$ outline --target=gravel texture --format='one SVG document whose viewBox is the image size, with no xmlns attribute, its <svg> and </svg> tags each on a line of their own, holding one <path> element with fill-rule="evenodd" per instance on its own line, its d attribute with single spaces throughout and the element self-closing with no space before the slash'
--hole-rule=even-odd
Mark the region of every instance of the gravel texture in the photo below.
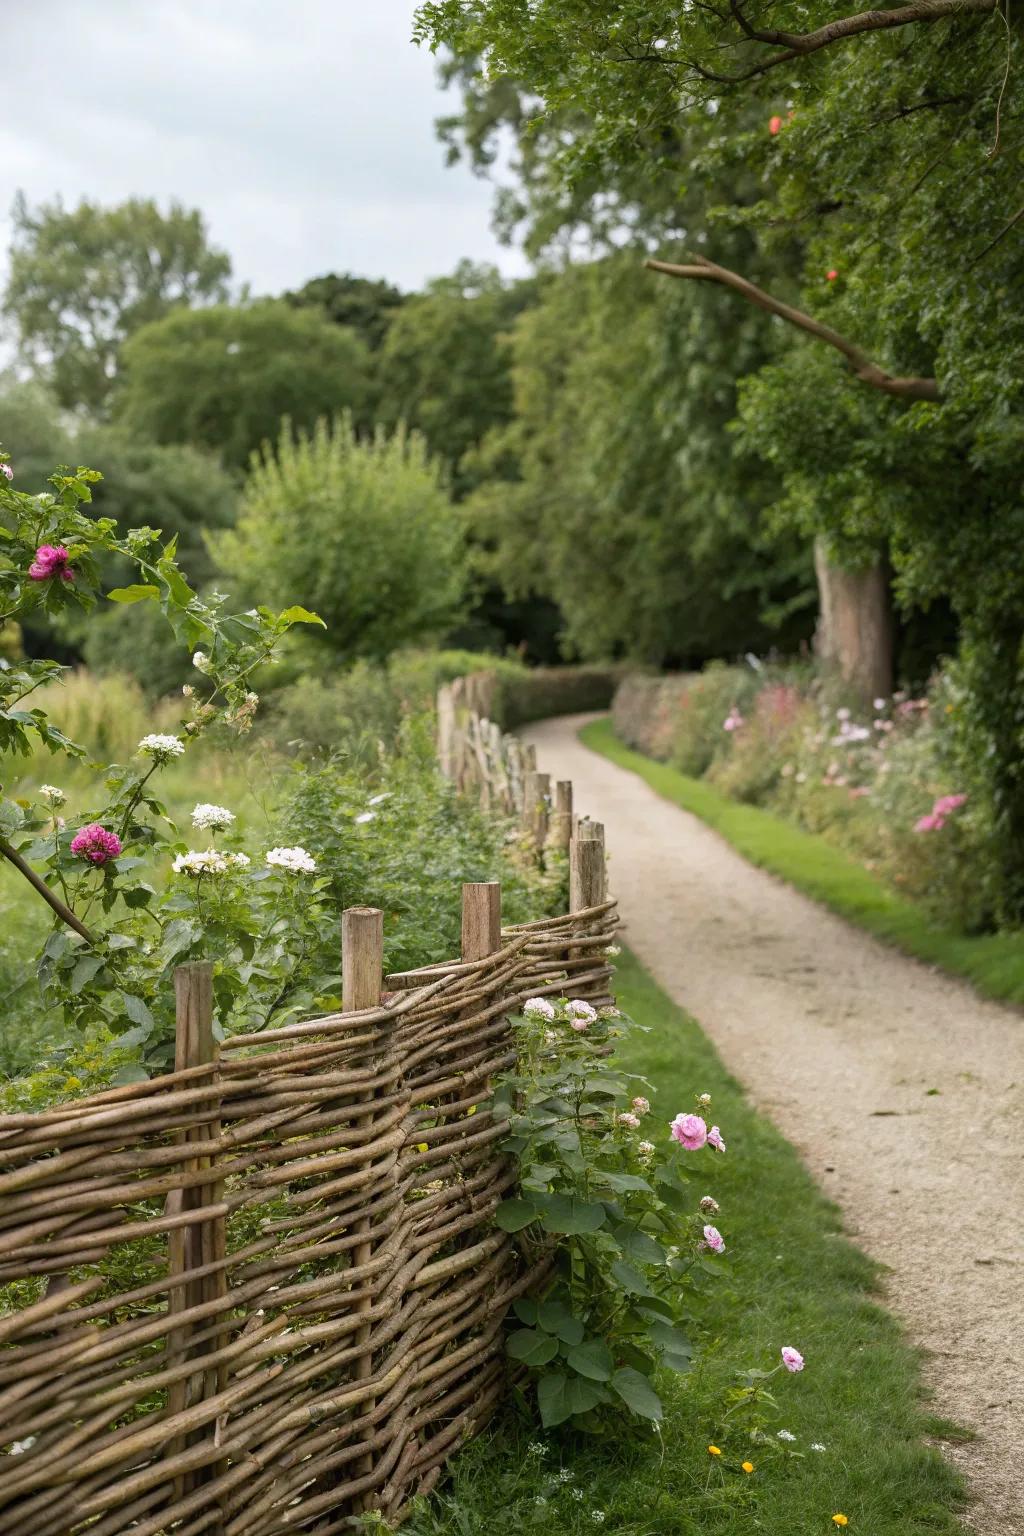
<svg viewBox="0 0 1024 1536">
<path fill-rule="evenodd" d="M 536 723 L 522 733 L 537 745 L 539 766 L 554 777 L 573 779 L 577 809 L 605 823 L 612 892 L 620 902 L 626 941 L 671 997 L 696 1016 L 751 1099 L 795 1145 L 820 1186 L 841 1206 L 849 1233 L 885 1268 L 886 1301 L 924 1352 L 924 1372 L 934 1411 L 976 1431 L 978 1439 L 947 1451 L 969 1479 L 973 1498 L 964 1525 L 987 1536 L 1024 1532 L 1020 1468 L 1024 1410 L 1024 1017 L 1015 1010 L 982 1000 L 965 984 L 889 949 L 746 861 L 700 821 L 657 796 L 640 778 L 585 748 L 576 736 L 591 714 Z"/>
</svg>

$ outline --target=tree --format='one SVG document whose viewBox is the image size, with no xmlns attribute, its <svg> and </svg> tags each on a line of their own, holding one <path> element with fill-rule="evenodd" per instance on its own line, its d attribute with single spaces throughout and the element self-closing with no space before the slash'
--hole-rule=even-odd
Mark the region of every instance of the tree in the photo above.
<svg viewBox="0 0 1024 1536">
<path fill-rule="evenodd" d="M 423 433 L 431 451 L 448 469 L 456 499 L 465 494 L 474 481 L 465 459 L 492 428 L 510 420 L 512 412 L 511 354 L 509 333 L 516 316 L 535 299 L 536 287 L 530 280 L 506 285 L 495 268 L 463 262 L 452 276 L 432 281 L 423 294 L 411 296 L 393 318 L 378 360 L 379 419 L 392 428 L 401 421 Z"/>
<path fill-rule="evenodd" d="M 370 279 L 349 274 L 338 275 L 332 273 L 309 280 L 301 289 L 284 294 L 284 298 L 297 308 L 312 307 L 322 310 L 332 322 L 349 328 L 359 335 L 372 353 L 379 349 L 397 310 L 405 301 L 405 295 L 396 287 L 382 279 Z"/>
<path fill-rule="evenodd" d="M 515 598 L 542 593 L 561 603 L 567 646 L 589 660 L 622 653 L 649 663 L 697 664 L 706 659 L 810 639 L 815 581 L 806 544 L 793 535 L 771 541 L 760 532 L 766 507 L 777 492 L 775 477 L 738 460 L 727 429 L 735 408 L 735 378 L 764 358 L 764 342 L 750 316 L 740 314 L 728 330 L 717 326 L 711 305 L 685 306 L 676 290 L 637 283 L 633 259 L 611 258 L 546 279 L 541 304 L 521 315 L 513 335 L 514 422 L 487 438 L 482 455 L 493 473 L 466 502 L 471 528 L 488 553 L 487 566 Z"/>
<path fill-rule="evenodd" d="M 379 430 L 372 439 L 360 439 L 350 418 L 319 422 L 311 434 L 284 427 L 274 450 L 266 447 L 247 480 L 237 526 L 211 540 L 224 584 L 241 597 L 272 602 L 281 590 L 318 612 L 327 625 L 321 642 L 338 658 L 383 657 L 403 646 L 442 634 L 459 612 L 466 577 L 461 522 L 444 489 L 439 468 L 429 457 L 422 437 L 400 430 L 389 438 Z"/>
<path fill-rule="evenodd" d="M 361 425 L 367 420 L 370 390 L 367 349 L 353 332 L 331 323 L 316 309 L 297 309 L 283 300 L 263 300 L 244 306 L 217 306 L 200 310 L 179 310 L 137 332 L 123 348 L 124 373 L 115 402 L 115 419 L 131 433 L 162 443 L 187 443 L 217 452 L 227 466 L 242 467 L 262 443 L 277 440 L 282 419 L 288 415 L 296 429 L 311 429 L 321 416 L 352 409 Z"/>
<path fill-rule="evenodd" d="M 867 559 L 886 547 L 903 604 L 950 598 L 960 622 L 966 676 L 965 757 L 994 819 L 1002 912 L 1008 921 L 1024 922 L 1024 574 L 1019 558 L 1024 515 L 1019 491 L 1024 465 L 1024 311 L 1007 300 L 1024 286 L 1024 263 L 1014 96 L 1023 51 L 1019 30 L 995 4 L 921 3 L 836 18 L 830 6 L 743 0 L 681 8 L 640 0 L 595 8 L 585 0 L 442 0 L 419 8 L 420 34 L 455 49 L 477 108 L 491 81 L 509 78 L 536 103 L 530 198 L 536 211 L 603 201 L 605 222 L 650 198 L 650 231 L 693 294 L 713 288 L 723 309 L 770 299 L 779 355 L 740 385 L 741 442 L 773 466 L 783 488 L 774 516 L 827 541 L 832 551 Z M 754 171 L 759 185 L 745 206 L 711 205 L 696 231 L 670 218 L 664 188 Z M 722 255 L 722 237 L 741 226 L 753 242 L 743 263 Z M 914 381 L 916 387 L 892 391 L 892 380 Z M 708 283 L 709 260 L 722 273 Z"/>
<path fill-rule="evenodd" d="M 210 245 L 202 215 L 173 202 L 165 215 L 153 200 L 133 199 L 108 209 L 85 200 L 70 211 L 59 200 L 32 210 L 19 192 L 13 207 L 14 234 L 2 311 L 13 322 L 21 356 L 51 383 L 60 405 L 103 411 L 118 372 L 121 348 L 131 333 L 180 306 L 200 305 L 225 299 L 231 267 L 228 255 Z"/>
</svg>

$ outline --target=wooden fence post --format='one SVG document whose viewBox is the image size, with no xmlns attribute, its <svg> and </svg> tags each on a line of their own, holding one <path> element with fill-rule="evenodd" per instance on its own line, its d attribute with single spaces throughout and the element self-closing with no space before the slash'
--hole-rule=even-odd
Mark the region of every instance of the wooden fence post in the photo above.
<svg viewBox="0 0 1024 1536">
<path fill-rule="evenodd" d="M 580 821 L 570 844 L 570 912 L 577 912 L 602 903 L 606 898 L 604 829 L 602 824 Z"/>
<path fill-rule="evenodd" d="M 352 1012 L 376 1007 L 380 1001 L 383 978 L 383 910 L 358 905 L 343 911 L 341 921 L 342 967 L 342 1012 Z M 352 1267 L 368 1264 L 373 1252 L 368 1236 L 372 1224 L 369 1217 L 360 1217 L 353 1224 L 353 1234 L 367 1236 L 352 1249 Z M 368 1380 L 373 1374 L 372 1350 L 366 1349 L 356 1359 L 354 1373 L 356 1380 Z M 366 1093 L 367 1113 L 356 1118 L 354 1123 L 362 1128 L 373 1125 L 373 1093 Z M 367 1346 L 373 1325 L 366 1323 L 360 1326 L 353 1339 L 356 1346 Z M 356 1462 L 357 1475 L 366 1475 L 373 1470 L 373 1454 L 368 1452 Z M 367 1295 L 354 1302 L 357 1313 L 372 1309 L 372 1297 Z M 370 1413 L 374 1405 L 374 1399 L 368 1396 L 355 1410 Z M 368 1495 L 358 1501 L 362 1512 L 371 1507 L 372 1496 Z"/>
<path fill-rule="evenodd" d="M 219 1264 L 215 1272 L 170 1288 L 168 1308 L 171 1315 L 227 1297 L 226 1217 L 221 1215 L 199 1217 L 195 1223 L 171 1230 L 168 1236 L 168 1271 L 170 1280 L 208 1265 Z M 213 1031 L 213 965 L 207 961 L 178 966 L 174 973 L 176 1012 L 175 1071 L 208 1065 L 213 1081 L 217 1076 L 218 1050 Z M 202 1359 L 227 1345 L 228 1333 L 219 1331 L 193 1348 L 190 1334 L 208 1329 L 208 1320 L 193 1326 L 187 1323 L 171 1332 L 168 1341 L 168 1364 L 195 1358 L 196 1372 L 169 1385 L 167 1407 L 169 1417 L 227 1388 L 228 1371 L 225 1363 L 204 1370 Z M 182 1164 L 183 1171 L 210 1170 L 210 1182 L 180 1189 L 173 1204 L 183 1213 L 220 1205 L 224 1187 L 215 1175 L 216 1157 L 200 1154 Z M 219 1102 L 212 1101 L 209 1120 L 179 1132 L 182 1145 L 220 1139 L 221 1130 Z M 175 1479 L 178 1497 L 217 1475 L 219 1466 L 215 1463 Z M 182 1450 L 204 1433 L 217 1434 L 217 1424 L 175 1443 Z M 217 1534 L 222 1528 L 219 1519 L 211 1529 Z"/>
<path fill-rule="evenodd" d="M 501 882 L 466 882 L 462 887 L 461 957 L 463 961 L 472 961 L 484 958 L 501 948 Z"/>
<path fill-rule="evenodd" d="M 549 841 L 553 847 L 568 850 L 572 835 L 572 821 L 573 789 L 571 781 L 557 781 L 555 788 L 554 809 L 550 819 Z"/>
</svg>

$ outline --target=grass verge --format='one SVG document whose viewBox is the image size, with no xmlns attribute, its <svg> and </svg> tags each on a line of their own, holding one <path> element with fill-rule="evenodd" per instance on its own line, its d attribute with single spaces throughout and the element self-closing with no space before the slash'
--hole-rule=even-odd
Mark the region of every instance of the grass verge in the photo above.
<svg viewBox="0 0 1024 1536">
<path fill-rule="evenodd" d="M 728 1141 L 728 1153 L 700 1165 L 722 1211 L 716 1219 L 727 1241 L 732 1272 L 699 1321 L 700 1363 L 691 1374 L 665 1381 L 666 1416 L 661 1443 L 648 1436 L 635 1444 L 542 1436 L 527 1417 L 510 1408 L 492 1430 L 455 1459 L 451 1483 L 402 1528 L 406 1536 L 507 1536 L 529 1530 L 572 1536 L 601 1529 L 619 1536 L 823 1536 L 838 1529 L 831 1516 L 845 1513 L 851 1536 L 931 1536 L 960 1530 L 954 1512 L 961 1500 L 959 1479 L 922 1437 L 959 1436 L 927 1416 L 920 1392 L 917 1358 L 894 1321 L 874 1300 L 875 1268 L 840 1233 L 838 1213 L 818 1190 L 789 1144 L 749 1106 L 697 1024 L 671 1002 L 634 958 L 624 952 L 616 981 L 620 1003 L 649 1032 L 630 1043 L 627 1065 L 649 1080 L 657 1095 L 651 1123 L 661 1127 L 698 1092 L 711 1092 L 714 1115 Z M 740 1369 L 774 1364 L 783 1343 L 801 1348 L 808 1362 L 803 1374 L 776 1378 L 779 1412 L 770 1427 L 786 1429 L 796 1440 L 755 1448 L 731 1435 L 723 1421 L 727 1392 Z M 745 1475 L 739 1465 L 748 1454 L 756 1470 Z M 709 1442 L 723 1449 L 720 1459 L 708 1455 Z"/>
<path fill-rule="evenodd" d="M 609 719 L 585 725 L 579 736 L 586 746 L 642 777 L 659 795 L 689 811 L 711 826 L 749 861 L 772 872 L 843 917 L 919 959 L 968 979 L 983 995 L 1024 1005 L 1024 934 L 967 935 L 933 921 L 914 904 L 890 890 L 855 860 L 819 837 L 801 829 L 767 811 L 732 800 L 709 785 L 630 749 L 615 735 Z"/>
</svg>

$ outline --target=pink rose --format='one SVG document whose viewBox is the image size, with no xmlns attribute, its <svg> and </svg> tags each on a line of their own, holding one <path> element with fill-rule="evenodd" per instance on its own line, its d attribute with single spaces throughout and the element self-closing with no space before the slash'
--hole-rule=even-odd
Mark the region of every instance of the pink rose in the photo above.
<svg viewBox="0 0 1024 1536">
<path fill-rule="evenodd" d="M 953 794 L 941 797 L 934 802 L 932 813 L 934 817 L 945 817 L 962 807 L 966 802 L 967 798 L 966 794 Z"/>
<path fill-rule="evenodd" d="M 71 852 L 96 865 L 101 865 L 116 859 L 122 851 L 122 845 L 117 835 L 107 831 L 99 824 L 90 824 L 79 830 L 70 845 Z"/>
<path fill-rule="evenodd" d="M 673 1139 L 687 1150 L 698 1150 L 704 1146 L 708 1138 L 707 1126 L 704 1120 L 695 1114 L 681 1113 L 670 1123 L 670 1133 Z"/>
<path fill-rule="evenodd" d="M 713 1125 L 707 1134 L 707 1140 L 718 1152 L 726 1152 L 726 1146 L 719 1129 L 717 1125 Z"/>
<path fill-rule="evenodd" d="M 725 1247 L 724 1239 L 716 1227 L 712 1225 L 705 1225 L 703 1229 L 705 1244 L 715 1252 L 720 1253 L 724 1251 Z"/>
<path fill-rule="evenodd" d="M 65 582 L 72 582 L 75 576 L 68 564 L 69 555 L 66 546 L 44 545 L 39 546 L 28 573 L 31 580 L 42 581 L 58 576 Z"/>
<path fill-rule="evenodd" d="M 586 1019 L 578 1018 L 570 1020 L 570 1026 L 573 1031 L 580 1033 L 586 1032 L 590 1026 Z"/>
<path fill-rule="evenodd" d="M 781 1356 L 782 1362 L 786 1369 L 792 1373 L 801 1372 L 804 1368 L 804 1359 L 800 1352 L 794 1348 L 785 1345 L 781 1350 Z"/>
<path fill-rule="evenodd" d="M 941 815 L 937 815 L 934 812 L 921 817 L 915 824 L 914 831 L 918 833 L 922 833 L 940 830 L 944 824 L 944 819 Z"/>
</svg>

